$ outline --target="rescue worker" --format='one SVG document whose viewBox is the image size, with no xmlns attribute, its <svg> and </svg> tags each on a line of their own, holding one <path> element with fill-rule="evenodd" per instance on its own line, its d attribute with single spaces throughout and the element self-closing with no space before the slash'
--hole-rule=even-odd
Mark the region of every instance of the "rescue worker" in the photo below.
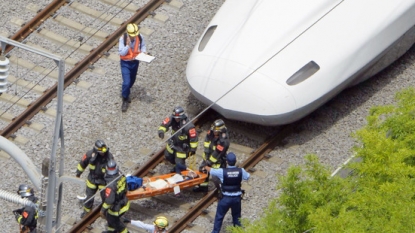
<svg viewBox="0 0 415 233">
<path fill-rule="evenodd" d="M 214 222 L 214 228 L 212 233 L 219 233 L 221 229 L 224 217 L 229 209 L 231 209 L 231 212 L 234 226 L 241 226 L 240 217 L 241 219 L 241 207 L 242 193 L 241 184 L 242 180 L 247 180 L 250 178 L 250 174 L 246 172 L 244 168 L 239 168 L 235 166 L 236 162 L 236 155 L 231 152 L 227 154 L 226 159 L 228 165 L 227 168 L 212 168 L 206 165 L 205 168 L 212 176 L 218 177 L 221 181 L 221 191 L 223 196 L 219 200 L 217 205 L 217 209 Z"/>
<path fill-rule="evenodd" d="M 164 134 L 171 128 L 172 137 L 168 140 L 164 154 L 165 154 L 165 159 L 169 161 L 170 163 L 175 165 L 171 172 L 175 172 L 179 174 L 183 171 L 187 169 L 185 161 L 189 156 L 194 155 L 197 149 L 198 143 L 198 135 L 194 125 L 192 122 L 188 122 L 188 119 L 182 107 L 178 106 L 173 109 L 173 113 L 170 117 L 166 117 L 160 126 L 158 130 L 158 134 L 159 138 L 164 139 Z M 183 127 L 180 131 L 177 130 Z"/>
<path fill-rule="evenodd" d="M 24 233 L 35 233 L 38 231 L 36 230 L 38 217 L 38 212 L 35 207 L 29 206 L 22 207 L 24 208 L 14 210 L 13 212 L 18 223 L 22 226 L 21 228 L 21 232 Z M 25 198 L 34 203 L 34 204 L 38 204 L 38 198 L 34 196 L 34 192 L 33 189 L 26 184 L 20 184 L 17 193 L 22 197 L 20 198 Z"/>
<path fill-rule="evenodd" d="M 132 225 L 145 230 L 150 233 L 166 233 L 168 232 L 166 228 L 168 227 L 169 223 L 167 218 L 163 216 L 159 216 L 154 220 L 153 224 L 147 224 L 142 222 L 138 220 L 131 220 L 125 219 L 124 222 L 127 223 L 131 223 L 131 225 Z"/>
<path fill-rule="evenodd" d="M 203 173 L 205 165 L 214 168 L 226 168 L 226 154 L 229 148 L 230 144 L 228 132 L 224 122 L 222 119 L 217 119 L 212 125 L 209 131 L 207 132 L 204 143 L 204 149 L 203 160 L 199 168 L 199 169 Z M 206 180 L 198 186 L 197 185 L 192 191 L 199 192 L 208 192 L 209 173 Z M 220 181 L 217 178 L 213 177 L 214 182 L 217 188 Z"/>
<path fill-rule="evenodd" d="M 98 190 L 101 190 L 105 188 L 106 184 L 104 177 L 105 175 L 105 168 L 109 160 L 114 158 L 112 154 L 106 144 L 103 140 L 97 140 L 94 145 L 93 149 L 89 150 L 83 156 L 77 167 L 76 176 L 79 178 L 86 168 L 89 167 L 89 174 L 86 180 L 86 201 L 83 207 L 84 210 L 80 217 L 82 218 L 91 211 L 94 201 L 94 196 Z M 102 199 L 104 194 L 101 192 L 100 194 Z"/>
<path fill-rule="evenodd" d="M 126 27 L 126 32 L 119 40 L 119 47 L 120 63 L 122 78 L 123 78 L 121 95 L 123 100 L 122 107 L 122 112 L 126 112 L 128 108 L 128 103 L 131 103 L 130 90 L 134 84 L 136 80 L 137 73 L 139 65 L 139 61 L 134 58 L 140 53 L 147 53 L 146 46 L 144 39 L 140 33 L 137 24 L 133 23 L 129 23 Z"/>
<path fill-rule="evenodd" d="M 125 225 L 121 220 L 121 218 L 129 209 L 130 203 L 126 195 L 128 190 L 127 185 L 126 178 L 124 175 L 120 174 L 119 169 L 115 161 L 116 160 L 109 160 L 106 169 L 105 179 L 107 183 L 107 186 L 105 190 L 105 195 L 103 203 L 100 214 L 103 218 L 107 220 L 108 226 L 108 231 L 104 232 L 110 232 L 125 233 L 129 232 Z"/>
</svg>

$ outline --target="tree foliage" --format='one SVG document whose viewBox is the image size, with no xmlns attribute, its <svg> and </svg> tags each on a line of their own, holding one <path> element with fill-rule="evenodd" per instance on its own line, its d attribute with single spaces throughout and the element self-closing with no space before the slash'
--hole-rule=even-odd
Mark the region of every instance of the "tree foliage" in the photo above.
<svg viewBox="0 0 415 233">
<path fill-rule="evenodd" d="M 307 155 L 305 165 L 290 167 L 286 175 L 278 177 L 277 189 L 282 193 L 277 199 L 271 200 L 262 217 L 256 220 L 242 219 L 244 228 L 230 227 L 229 230 L 234 233 L 251 232 L 259 233 L 292 232 L 366 232 L 415 232 L 415 105 L 415 88 L 409 88 L 396 95 L 397 104 L 393 105 L 373 107 L 367 119 L 367 125 L 353 134 L 359 144 L 353 149 L 354 159 L 345 167 L 352 171 L 350 175 L 344 178 L 330 176 L 329 169 L 321 164 L 316 155 Z"/>
</svg>

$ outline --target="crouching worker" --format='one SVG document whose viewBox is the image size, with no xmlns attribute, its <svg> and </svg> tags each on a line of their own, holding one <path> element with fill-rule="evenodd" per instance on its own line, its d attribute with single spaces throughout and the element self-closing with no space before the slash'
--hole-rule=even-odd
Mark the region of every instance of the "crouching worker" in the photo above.
<svg viewBox="0 0 415 233">
<path fill-rule="evenodd" d="M 229 148 L 230 144 L 228 131 L 223 120 L 218 118 L 212 125 L 209 131 L 207 132 L 204 143 L 204 152 L 202 156 L 203 160 L 199 168 L 199 171 L 203 172 L 206 165 L 212 168 L 226 168 L 226 153 Z M 208 192 L 208 187 L 210 174 L 208 173 L 206 180 L 198 186 L 193 189 L 194 192 Z M 212 181 L 218 189 L 220 181 L 217 177 L 212 177 Z"/>
<path fill-rule="evenodd" d="M 38 214 L 37 210 L 33 207 L 29 206 L 25 206 L 25 207 L 13 211 L 13 212 L 18 223 L 21 224 L 21 233 L 35 233 L 37 232 L 36 228 L 37 226 Z M 20 184 L 17 192 L 23 199 L 27 199 L 32 202 L 36 204 L 37 204 L 38 200 L 38 198 L 34 196 L 34 193 L 32 188 L 25 184 Z"/>
<path fill-rule="evenodd" d="M 168 227 L 169 223 L 167 218 L 163 216 L 158 216 L 153 223 L 154 224 L 147 224 L 137 220 L 131 220 L 125 219 L 124 222 L 127 223 L 131 223 L 131 225 L 132 225 L 145 230 L 150 233 L 166 233 L 168 232 L 166 228 Z"/>
<path fill-rule="evenodd" d="M 196 152 L 198 144 L 198 134 L 193 123 L 188 121 L 189 120 L 183 108 L 178 106 L 173 109 L 173 114 L 170 116 L 165 118 L 162 123 L 158 129 L 158 134 L 160 139 L 164 139 L 164 134 L 171 128 L 172 137 L 169 139 L 164 152 L 165 159 L 175 166 L 173 168 L 170 172 L 179 174 L 187 168 L 185 160 L 190 156 L 194 155 Z"/>
<path fill-rule="evenodd" d="M 106 169 L 105 180 L 107 184 L 105 191 L 104 200 L 100 213 L 103 218 L 107 220 L 108 226 L 108 231 L 103 231 L 107 233 L 113 232 L 122 233 L 129 233 L 124 223 L 120 219 L 129 209 L 130 203 L 126 196 L 127 192 L 127 186 L 126 177 L 120 174 L 117 164 L 114 160 L 109 160 Z"/>
</svg>

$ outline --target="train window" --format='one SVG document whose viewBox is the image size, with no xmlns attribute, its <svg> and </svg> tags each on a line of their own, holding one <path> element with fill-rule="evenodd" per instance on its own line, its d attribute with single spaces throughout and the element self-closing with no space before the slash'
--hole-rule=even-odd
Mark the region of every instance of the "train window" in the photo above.
<svg viewBox="0 0 415 233">
<path fill-rule="evenodd" d="M 199 45 L 198 50 L 199 52 L 203 51 L 213 34 L 215 30 L 217 27 L 217 25 L 216 25 L 209 27 L 209 28 L 204 35 Z"/>
<path fill-rule="evenodd" d="M 293 86 L 291 85 L 296 85 L 302 82 L 310 77 L 320 69 L 319 65 L 313 61 L 311 61 L 305 65 L 299 70 L 290 77 L 286 82 L 288 85 Z"/>
</svg>

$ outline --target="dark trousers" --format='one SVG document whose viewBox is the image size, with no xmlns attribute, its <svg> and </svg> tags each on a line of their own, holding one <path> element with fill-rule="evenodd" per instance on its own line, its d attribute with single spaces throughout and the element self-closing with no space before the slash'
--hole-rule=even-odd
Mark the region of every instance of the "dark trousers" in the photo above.
<svg viewBox="0 0 415 233">
<path fill-rule="evenodd" d="M 128 232 L 128 230 L 125 225 L 121 220 L 121 216 L 123 215 L 118 216 L 114 216 L 110 214 L 107 213 L 106 215 L 108 226 L 108 230 L 109 232 L 126 233 Z"/>
<path fill-rule="evenodd" d="M 130 94 L 130 89 L 134 84 L 136 80 L 136 77 L 139 65 L 139 61 L 137 60 L 128 61 L 120 60 L 121 72 L 123 81 L 122 86 L 122 93 L 121 93 L 123 98 L 128 98 Z"/>
<path fill-rule="evenodd" d="M 37 233 L 37 231 L 36 226 L 31 227 L 27 226 L 23 226 L 21 232 L 36 233 Z"/>
<path fill-rule="evenodd" d="M 217 209 L 214 222 L 214 228 L 212 232 L 213 233 L 219 233 L 221 229 L 224 217 L 230 208 L 231 212 L 234 226 L 241 226 L 240 220 L 241 216 L 241 196 L 222 196 L 224 197 L 219 200 L 217 207 Z"/>
<path fill-rule="evenodd" d="M 164 152 L 165 158 L 166 160 L 170 162 L 170 163 L 175 165 L 175 171 L 178 175 L 179 174 L 187 168 L 186 163 L 184 158 L 178 158 L 175 154 L 176 153 L 174 150 L 174 154 L 171 154 L 166 150 Z"/>
<path fill-rule="evenodd" d="M 94 196 L 98 190 L 98 188 L 96 189 L 92 189 L 87 186 L 86 189 L 86 196 L 87 196 L 85 200 L 90 200 L 84 203 L 84 211 L 89 212 L 91 209 L 93 205 L 94 201 Z M 100 192 L 101 199 L 103 202 L 105 193 L 104 192 Z"/>
</svg>

